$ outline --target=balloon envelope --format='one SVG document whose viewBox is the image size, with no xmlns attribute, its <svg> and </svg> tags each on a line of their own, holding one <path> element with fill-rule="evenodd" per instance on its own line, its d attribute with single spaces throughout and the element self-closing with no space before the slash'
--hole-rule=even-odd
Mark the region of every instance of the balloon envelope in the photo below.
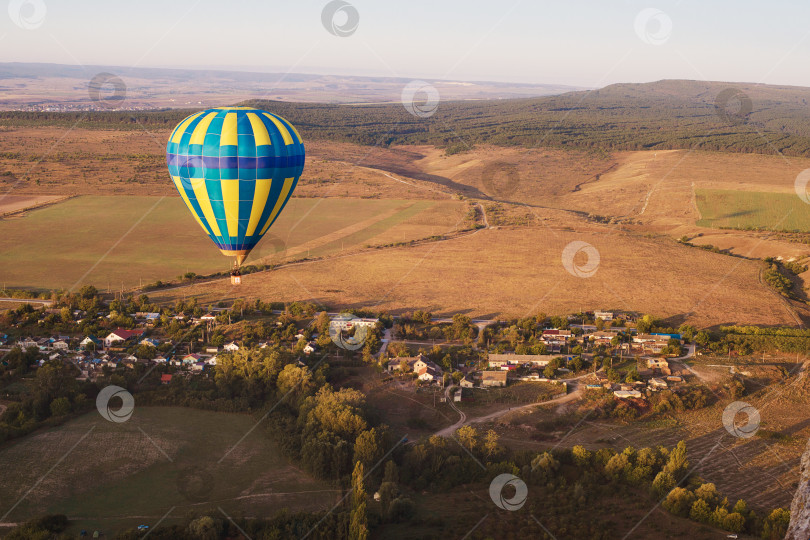
<svg viewBox="0 0 810 540">
<path fill-rule="evenodd" d="M 170 174 L 179 193 L 199 224 L 224 255 L 236 257 L 237 265 L 241 264 L 277 218 L 290 198 L 304 168 L 305 149 L 297 130 L 283 118 L 262 110 L 244 107 L 212 109 L 193 114 L 181 122 L 174 130 L 167 145 L 167 162 Z"/>
</svg>

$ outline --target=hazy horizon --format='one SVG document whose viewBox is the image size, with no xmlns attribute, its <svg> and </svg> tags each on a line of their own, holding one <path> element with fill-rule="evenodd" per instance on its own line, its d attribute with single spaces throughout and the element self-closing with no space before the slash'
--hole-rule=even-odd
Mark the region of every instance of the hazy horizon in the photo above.
<svg viewBox="0 0 810 540">
<path fill-rule="evenodd" d="M 707 7 L 694 1 L 664 2 L 654 8 L 637 1 L 608 4 L 592 1 L 576 5 L 540 5 L 519 1 L 497 6 L 479 1 L 434 3 L 418 0 L 404 8 L 359 0 L 324 19 L 325 1 L 308 1 L 225 10 L 210 0 L 166 4 L 150 0 L 134 5 L 111 5 L 95 0 L 73 7 L 40 0 L 16 0 L 9 5 L 9 17 L 0 24 L 0 41 L 13 55 L 8 61 L 86 65 L 104 65 L 267 72 L 298 73 L 567 85 L 593 88 L 619 82 L 649 82 L 665 79 L 682 79 L 810 86 L 810 72 L 799 62 L 810 53 L 810 42 L 802 23 L 810 8 L 777 1 L 765 12 L 752 2 L 720 2 Z M 326 19 L 333 21 L 337 32 L 327 29 Z"/>
</svg>

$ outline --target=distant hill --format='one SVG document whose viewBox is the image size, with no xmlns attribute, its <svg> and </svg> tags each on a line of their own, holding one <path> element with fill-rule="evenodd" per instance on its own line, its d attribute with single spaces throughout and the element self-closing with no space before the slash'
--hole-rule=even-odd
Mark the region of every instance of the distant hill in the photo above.
<svg viewBox="0 0 810 540">
<path fill-rule="evenodd" d="M 90 81 L 99 74 L 108 73 L 121 79 L 126 86 L 126 98 L 121 107 L 136 110 L 163 108 L 208 107 L 219 106 L 241 100 L 260 97 L 279 101 L 343 103 L 399 102 L 403 88 L 412 80 L 407 78 L 324 75 L 293 73 L 272 73 L 214 70 L 170 69 L 112 66 L 86 66 L 27 63 L 0 63 L 0 110 L 84 110 L 98 107 L 90 98 L 88 88 Z M 579 89 L 573 86 L 448 80 L 429 80 L 445 99 L 506 99 L 552 95 Z"/>
<path fill-rule="evenodd" d="M 668 80 L 642 84 L 616 84 L 598 90 L 569 92 L 561 95 L 527 99 L 472 101 L 442 101 L 432 116 L 425 118 L 413 116 L 400 104 L 347 105 L 250 100 L 243 103 L 276 111 L 298 126 L 304 137 L 352 142 L 369 145 L 429 144 L 447 148 L 450 153 L 464 150 L 477 144 L 565 147 L 608 150 L 671 149 L 696 149 L 810 156 L 810 88 L 734 83 Z M 117 127 L 145 125 L 175 126 L 190 110 L 178 111 L 93 113 L 87 116 L 49 113 L 0 113 L 2 124 L 72 124 L 77 121 L 89 127 Z"/>
</svg>

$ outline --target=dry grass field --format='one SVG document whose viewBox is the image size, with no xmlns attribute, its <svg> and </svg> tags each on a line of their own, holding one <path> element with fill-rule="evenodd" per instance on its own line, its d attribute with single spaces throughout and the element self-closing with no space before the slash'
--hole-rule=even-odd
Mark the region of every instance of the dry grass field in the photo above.
<svg viewBox="0 0 810 540">
<path fill-rule="evenodd" d="M 181 294 L 197 296 L 204 303 L 243 297 L 279 300 L 314 300 L 333 306 L 366 307 L 399 311 L 421 309 L 444 314 L 460 312 L 479 317 L 524 316 L 539 313 L 569 313 L 588 308 L 639 310 L 702 326 L 732 323 L 795 325 L 789 310 L 759 280 L 760 263 L 682 246 L 668 239 L 650 239 L 634 235 L 613 233 L 610 229 L 593 227 L 576 232 L 543 228 L 481 230 L 471 236 L 405 248 L 397 248 L 281 268 L 274 271 L 246 276 L 241 287 L 235 290 L 226 280 L 162 293 L 153 291 L 152 298 L 169 302 Z M 561 259 L 563 248 L 572 241 L 586 241 L 598 249 L 601 261 L 595 276 L 588 278 L 575 277 L 564 269 Z"/>
<path fill-rule="evenodd" d="M 701 227 L 695 192 L 703 190 L 737 190 L 790 195 L 797 173 L 810 165 L 810 160 L 755 155 L 676 151 L 606 153 L 562 150 L 482 147 L 453 155 L 429 146 L 372 147 L 319 141 L 308 144 L 308 162 L 293 201 L 249 262 L 278 262 L 309 257 L 327 258 L 249 277 L 238 292 L 218 283 L 155 294 L 164 300 L 191 293 L 210 301 L 242 295 L 279 300 L 312 299 L 336 306 L 377 307 L 394 310 L 425 308 L 444 313 L 464 312 L 490 316 L 522 315 L 533 310 L 552 313 L 598 308 L 630 309 L 710 325 L 732 322 L 759 324 L 796 324 L 785 303 L 760 284 L 758 263 L 675 245 L 672 239 L 686 236 L 695 244 L 711 244 L 750 258 L 775 256 L 801 260 L 810 254 L 804 237 Z M 0 135 L 5 152 L 0 155 L 0 189 L 13 195 L 171 195 L 160 206 L 179 204 L 166 177 L 163 150 L 168 131 L 120 131 L 53 128 L 6 129 Z M 166 280 L 186 271 L 204 274 L 225 267 L 189 218 L 182 242 L 202 256 L 191 256 L 180 249 L 175 256 L 112 251 L 94 272 L 101 285 Z M 20 286 L 71 286 L 86 270 L 87 260 L 102 257 L 110 243 L 67 233 L 60 246 L 72 253 L 83 253 L 77 260 L 62 257 L 61 270 L 52 277 L 54 247 L 36 251 L 36 265 L 21 265 L 23 247 L 36 229 L 32 220 L 23 225 L 0 221 L 0 229 L 17 227 L 19 244 L 6 251 L 3 274 Z M 593 279 L 574 278 L 561 267 L 562 248 L 574 239 L 592 243 L 601 253 L 601 266 Z M 476 222 L 494 227 L 465 237 L 408 247 L 375 249 L 371 246 L 405 242 L 471 226 L 470 205 L 480 201 Z M 70 201 L 27 215 L 19 223 L 65 206 Z M 118 272 L 104 265 L 130 266 Z"/>
</svg>

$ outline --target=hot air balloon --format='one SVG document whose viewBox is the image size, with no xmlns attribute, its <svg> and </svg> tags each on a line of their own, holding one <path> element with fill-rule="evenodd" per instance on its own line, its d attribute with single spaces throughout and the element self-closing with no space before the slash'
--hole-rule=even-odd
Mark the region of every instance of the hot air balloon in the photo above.
<svg viewBox="0 0 810 540">
<path fill-rule="evenodd" d="M 278 115 L 251 107 L 223 107 L 195 113 L 181 122 L 172 133 L 167 145 L 167 162 L 170 174 L 178 191 L 198 223 L 225 256 L 235 257 L 232 281 L 236 284 L 240 282 L 238 269 L 280 214 L 293 192 L 304 168 L 305 152 L 301 137 L 293 126 Z"/>
</svg>

